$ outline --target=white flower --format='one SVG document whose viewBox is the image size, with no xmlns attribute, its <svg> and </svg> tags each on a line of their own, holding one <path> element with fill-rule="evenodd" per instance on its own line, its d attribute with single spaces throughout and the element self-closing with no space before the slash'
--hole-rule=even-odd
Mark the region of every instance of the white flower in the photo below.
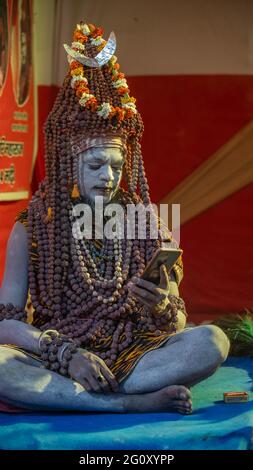
<svg viewBox="0 0 253 470">
<path fill-rule="evenodd" d="M 130 109 L 135 113 L 137 113 L 136 105 L 132 102 L 130 102 L 122 104 L 122 108 Z"/>
<path fill-rule="evenodd" d="M 72 42 L 72 48 L 75 48 L 83 51 L 85 50 L 85 46 L 82 44 L 76 41 L 77 42 Z"/>
<path fill-rule="evenodd" d="M 92 45 L 97 46 L 98 46 L 104 43 L 105 42 L 106 42 L 101 36 L 97 36 L 99 37 L 93 38 L 92 37 L 90 41 Z"/>
<path fill-rule="evenodd" d="M 112 108 L 110 104 L 108 103 L 102 103 L 101 107 L 100 108 L 97 112 L 97 114 L 105 119 L 107 118 L 112 110 Z"/>
<path fill-rule="evenodd" d="M 80 99 L 79 102 L 81 106 L 85 106 L 86 103 L 89 99 L 94 98 L 94 95 L 90 94 L 86 94 L 84 93 Z"/>
<path fill-rule="evenodd" d="M 113 82 L 113 87 L 115 88 L 124 87 L 128 87 L 126 79 L 122 78 L 123 79 L 119 79 Z"/>
<path fill-rule="evenodd" d="M 85 25 L 81 25 L 81 29 L 83 34 L 87 36 L 89 36 L 90 32 L 90 30 L 87 24 L 83 24 Z"/>
<path fill-rule="evenodd" d="M 76 82 L 80 81 L 86 84 L 88 83 L 88 80 L 84 77 L 81 75 L 76 75 L 72 77 L 71 83 L 71 87 L 74 88 L 76 83 Z"/>
</svg>

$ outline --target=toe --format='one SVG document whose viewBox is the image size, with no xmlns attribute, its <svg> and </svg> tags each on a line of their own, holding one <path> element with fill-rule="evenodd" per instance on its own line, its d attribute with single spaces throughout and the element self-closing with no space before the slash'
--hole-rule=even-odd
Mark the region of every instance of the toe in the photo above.
<svg viewBox="0 0 253 470">
<path fill-rule="evenodd" d="M 191 410 L 192 409 L 192 405 L 191 401 L 185 401 L 185 402 L 181 400 L 175 400 L 174 399 L 173 404 L 175 407 L 179 407 L 185 409 Z"/>
<path fill-rule="evenodd" d="M 192 406 L 186 403 L 187 404 L 182 404 L 182 402 L 179 404 L 177 404 L 176 408 L 180 413 L 187 414 L 191 414 L 192 412 Z"/>
<path fill-rule="evenodd" d="M 181 386 L 180 385 L 178 392 L 178 397 L 182 400 L 187 400 L 191 399 L 191 394 L 190 390 L 185 387 Z"/>
<path fill-rule="evenodd" d="M 192 413 L 192 409 L 188 409 L 190 410 L 183 408 L 180 407 L 176 410 L 182 414 L 190 415 Z"/>
</svg>

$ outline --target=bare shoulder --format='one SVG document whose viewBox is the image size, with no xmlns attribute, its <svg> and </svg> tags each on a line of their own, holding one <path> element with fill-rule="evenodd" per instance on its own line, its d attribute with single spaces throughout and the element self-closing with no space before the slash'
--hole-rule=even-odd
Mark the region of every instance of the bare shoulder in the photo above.
<svg viewBox="0 0 253 470">
<path fill-rule="evenodd" d="M 13 226 L 12 230 L 9 237 L 8 244 L 8 248 L 16 245 L 16 243 L 24 243 L 27 247 L 27 231 L 26 227 L 21 223 L 22 222 L 16 221 Z"/>
<path fill-rule="evenodd" d="M 10 267 L 10 264 L 14 264 L 15 266 L 19 263 L 23 262 L 28 263 L 28 246 L 27 231 L 24 225 L 17 221 L 14 225 L 10 234 L 7 245 L 6 260 L 6 267 Z"/>
<path fill-rule="evenodd" d="M 17 221 L 14 225 L 10 234 L 7 245 L 5 268 L 3 282 L 0 291 L 0 301 L 4 303 L 7 302 L 15 303 L 18 305 L 25 305 L 27 297 L 28 287 L 28 252 L 27 231 L 24 225 Z"/>
</svg>

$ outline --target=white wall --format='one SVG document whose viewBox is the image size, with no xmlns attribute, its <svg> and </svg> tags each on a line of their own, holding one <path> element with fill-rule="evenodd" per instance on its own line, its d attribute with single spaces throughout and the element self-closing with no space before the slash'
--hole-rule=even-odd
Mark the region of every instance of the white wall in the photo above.
<svg viewBox="0 0 253 470">
<path fill-rule="evenodd" d="M 36 59 L 38 82 L 45 84 L 56 83 L 61 84 L 67 69 L 66 54 L 62 45 L 65 41 L 71 45 L 72 33 L 76 25 L 81 19 L 104 27 L 106 38 L 112 29 L 116 32 L 118 41 L 117 54 L 123 71 L 128 75 L 179 74 L 253 74 L 253 0 L 34 0 L 36 41 Z"/>
<path fill-rule="evenodd" d="M 54 36 L 55 14 L 55 8 L 56 0 L 33 0 L 33 8 L 34 12 L 33 16 L 34 20 L 34 51 L 35 75 L 37 84 L 51 85 L 54 80 L 52 74 L 52 56 Z"/>
</svg>

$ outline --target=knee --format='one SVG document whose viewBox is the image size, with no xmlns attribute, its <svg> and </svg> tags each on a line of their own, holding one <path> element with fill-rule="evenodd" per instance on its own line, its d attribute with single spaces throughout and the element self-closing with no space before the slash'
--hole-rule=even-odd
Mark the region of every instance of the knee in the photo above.
<svg viewBox="0 0 253 470">
<path fill-rule="evenodd" d="M 218 365 L 224 362 L 227 358 L 229 353 L 230 347 L 230 342 L 227 336 L 222 329 L 214 325 L 205 325 L 198 327 L 200 331 L 200 336 L 203 340 L 205 349 L 210 352 L 213 358 L 214 362 Z"/>
<path fill-rule="evenodd" d="M 0 345 L 0 366 L 3 367 L 8 364 L 10 360 L 15 359 L 15 351 L 10 348 L 3 346 Z"/>
</svg>

